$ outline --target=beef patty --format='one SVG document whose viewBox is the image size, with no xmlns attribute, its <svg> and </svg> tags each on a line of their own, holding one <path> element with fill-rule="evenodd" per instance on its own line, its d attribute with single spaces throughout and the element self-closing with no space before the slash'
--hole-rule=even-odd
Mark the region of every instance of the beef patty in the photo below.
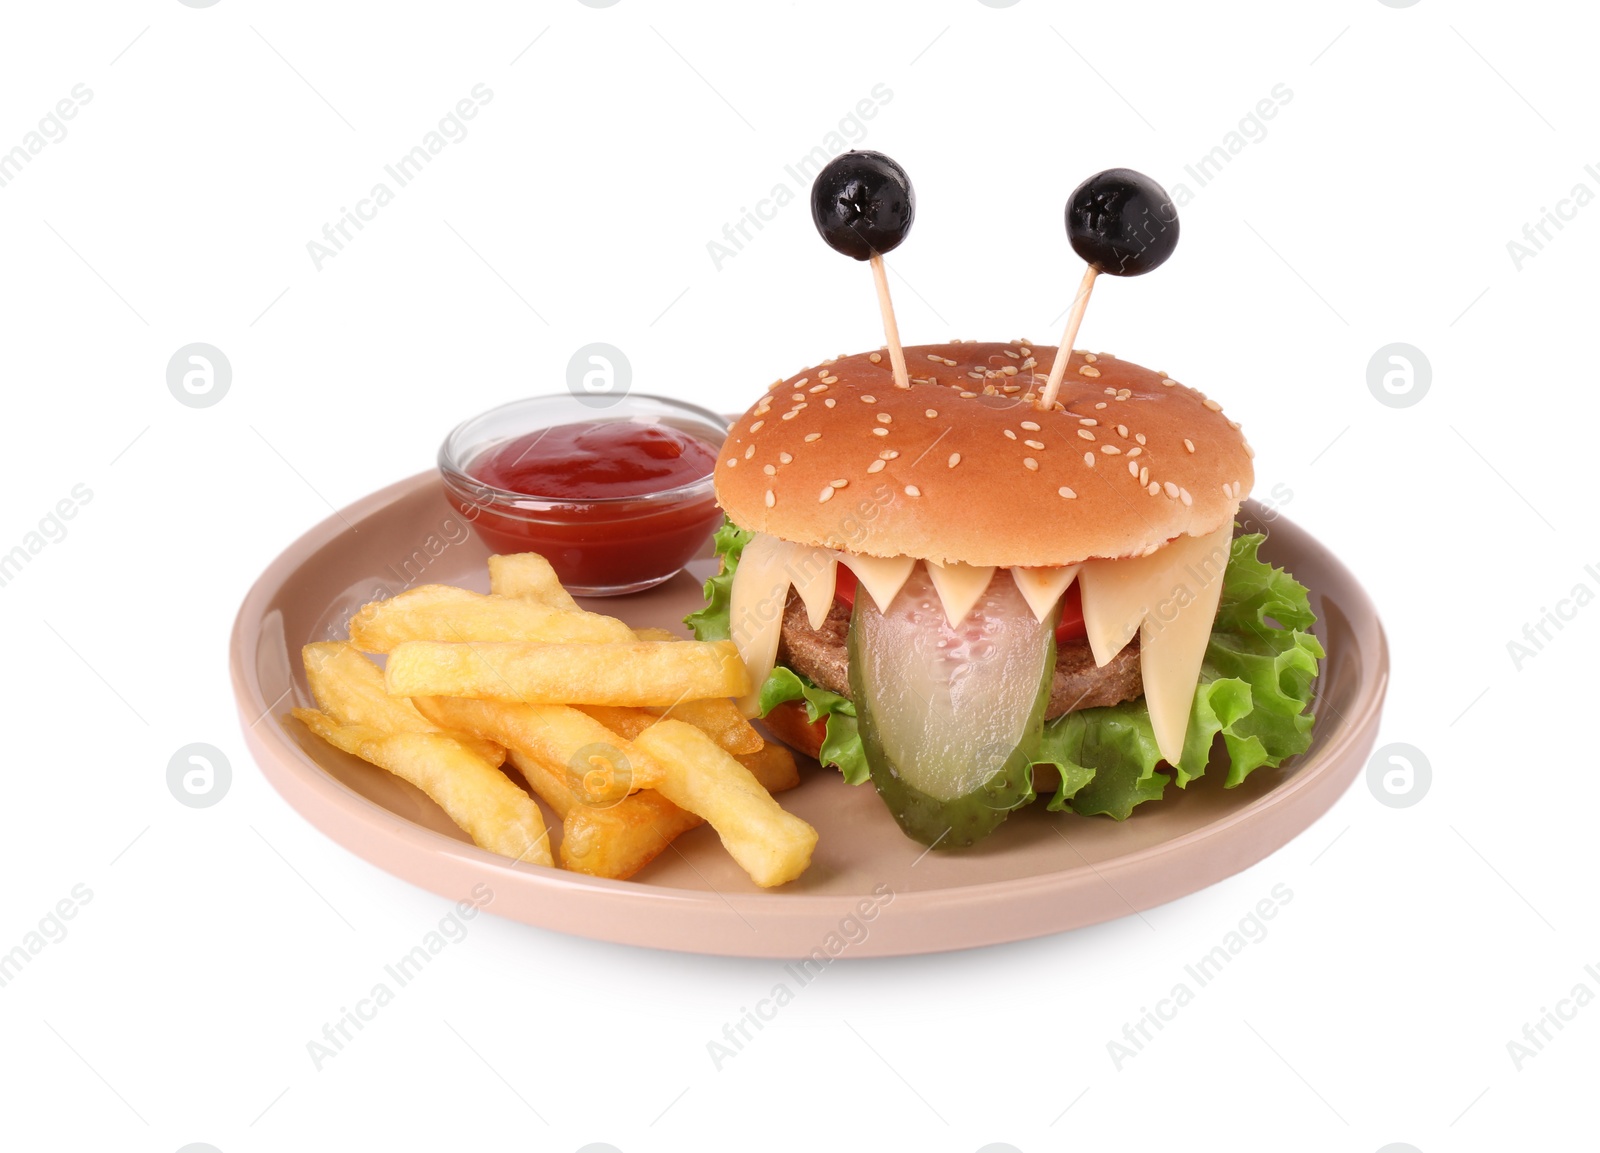
<svg viewBox="0 0 1600 1153">
<path fill-rule="evenodd" d="M 1079 638 L 1059 644 L 1046 717 L 1053 718 L 1075 710 L 1114 705 L 1143 695 L 1137 636 L 1106 667 L 1097 669 L 1088 640 Z M 848 670 L 847 639 L 851 608 L 837 599 L 819 629 L 811 629 L 803 602 L 792 590 L 785 607 L 777 661 L 801 674 L 820 687 L 847 697 L 850 693 Z"/>
</svg>

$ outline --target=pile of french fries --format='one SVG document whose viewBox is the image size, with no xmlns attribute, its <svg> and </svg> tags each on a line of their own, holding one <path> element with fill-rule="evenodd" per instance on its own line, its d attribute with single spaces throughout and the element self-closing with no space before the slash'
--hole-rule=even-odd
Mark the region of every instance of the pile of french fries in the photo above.
<svg viewBox="0 0 1600 1153">
<path fill-rule="evenodd" d="M 560 864 L 567 869 L 616 880 L 631 877 L 689 829 L 709 822 L 737 863 L 763 888 L 798 878 L 808 865 L 818 834 L 809 824 L 782 809 L 771 795 L 798 784 L 797 764 L 785 746 L 765 742 L 732 701 L 749 691 L 748 674 L 732 643 L 684 641 L 663 630 L 634 630 L 620 620 L 580 609 L 538 553 L 490 557 L 490 594 L 441 585 L 422 586 L 363 607 L 350 622 L 350 642 L 311 643 L 302 650 L 306 676 L 318 709 L 296 708 L 293 715 L 325 742 L 408 781 L 431 797 L 479 846 L 519 861 L 554 866 L 550 834 L 535 796 L 549 806 L 561 822 Z M 533 791 L 531 795 L 502 770 L 507 759 Z M 385 656 L 382 668 L 367 653 Z"/>
</svg>

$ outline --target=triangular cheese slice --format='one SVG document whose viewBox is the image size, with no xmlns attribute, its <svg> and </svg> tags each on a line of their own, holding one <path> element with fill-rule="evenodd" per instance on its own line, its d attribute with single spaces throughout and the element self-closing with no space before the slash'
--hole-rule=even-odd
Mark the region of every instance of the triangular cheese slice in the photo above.
<svg viewBox="0 0 1600 1153">
<path fill-rule="evenodd" d="M 1232 521 L 1205 537 L 1179 536 L 1148 556 L 1114 560 L 1092 560 L 1084 563 L 1078 576 L 1081 591 L 1086 632 L 1097 665 L 1104 668 L 1135 635 L 1146 615 L 1173 601 L 1184 590 L 1196 587 L 1196 578 L 1188 573 L 1189 567 L 1205 560 L 1213 549 L 1212 540 L 1223 533 L 1222 566 L 1226 565 Z"/>
<path fill-rule="evenodd" d="M 796 547 L 791 558 L 790 571 L 793 586 L 805 605 L 810 626 L 813 630 L 820 628 L 832 605 L 835 596 L 838 555 L 828 549 Z"/>
<path fill-rule="evenodd" d="M 861 586 L 867 590 L 880 612 L 887 612 L 889 605 L 909 577 L 916 562 L 912 557 L 881 558 L 843 553 L 839 558 L 852 572 Z"/>
<path fill-rule="evenodd" d="M 1175 765 L 1182 754 L 1198 679 L 1216 615 L 1230 551 L 1233 527 L 1230 522 L 1207 536 L 1193 540 L 1181 572 L 1168 571 L 1174 576 L 1173 592 L 1152 610 L 1140 626 L 1142 678 L 1146 702 L 1157 744 L 1164 759 Z"/>
<path fill-rule="evenodd" d="M 775 665 L 783 614 L 791 582 L 790 562 L 795 552 L 794 544 L 758 532 L 743 547 L 730 592 L 730 635 L 749 673 L 751 689 L 748 695 L 740 700 L 739 706 L 748 718 L 759 715 L 758 694 Z"/>
<path fill-rule="evenodd" d="M 950 628 L 956 628 L 987 589 L 995 570 L 994 566 L 973 566 L 957 562 L 945 565 L 930 561 L 925 563 L 933 585 L 940 598 Z"/>
<path fill-rule="evenodd" d="M 1080 571 L 1081 564 L 1055 567 L 1027 568 L 1018 567 L 1010 569 L 1011 576 L 1038 621 L 1043 622 L 1045 618 L 1054 608 Z"/>
</svg>

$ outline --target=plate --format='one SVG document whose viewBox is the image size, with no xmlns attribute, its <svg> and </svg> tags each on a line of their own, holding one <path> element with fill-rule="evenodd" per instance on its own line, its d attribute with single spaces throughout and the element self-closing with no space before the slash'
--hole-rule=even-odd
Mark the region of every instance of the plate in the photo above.
<svg viewBox="0 0 1600 1153">
<path fill-rule="evenodd" d="M 317 741 L 286 715 L 295 704 L 312 705 L 297 653 L 308 641 L 345 638 L 348 617 L 365 602 L 426 582 L 487 589 L 486 549 L 450 504 L 432 471 L 375 492 L 313 528 L 273 561 L 243 600 L 231 638 L 230 666 L 245 739 L 264 775 L 294 809 L 350 852 L 418 886 L 528 924 L 605 941 L 709 954 L 781 958 L 906 955 L 1022 940 L 1110 920 L 1190 894 L 1252 865 L 1287 843 L 1326 811 L 1361 770 L 1374 742 L 1388 676 L 1387 645 L 1373 606 L 1353 576 L 1306 532 L 1248 501 L 1240 516 L 1248 527 L 1270 526 L 1261 554 L 1308 585 L 1327 657 L 1318 684 L 1312 749 L 1275 770 L 1260 768 L 1239 789 L 1223 790 L 1217 772 L 1138 810 L 1126 822 L 1049 813 L 1040 805 L 1013 815 L 993 836 L 961 854 L 929 853 L 902 834 L 870 785 L 848 787 L 837 772 L 806 762 L 800 787 L 781 795 L 781 803 L 820 830 L 809 872 L 783 889 L 763 892 L 747 879 L 706 825 L 690 832 L 631 881 L 611 881 L 508 860 L 475 847 L 419 789 Z M 716 563 L 709 555 L 666 583 L 644 593 L 586 604 L 634 624 L 682 629 L 681 617 L 701 604 L 700 582 Z"/>
</svg>

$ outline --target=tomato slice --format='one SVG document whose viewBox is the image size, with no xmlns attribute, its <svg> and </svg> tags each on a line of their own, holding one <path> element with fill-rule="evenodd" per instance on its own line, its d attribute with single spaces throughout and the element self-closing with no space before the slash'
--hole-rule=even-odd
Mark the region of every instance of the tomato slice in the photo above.
<svg viewBox="0 0 1600 1153">
<path fill-rule="evenodd" d="M 1058 644 L 1084 639 L 1087 635 L 1083 617 L 1081 596 L 1079 584 L 1075 581 L 1068 588 L 1063 597 L 1059 622 L 1054 634 Z M 845 565 L 839 564 L 836 571 L 835 598 L 853 609 L 858 583 L 854 573 Z"/>
<path fill-rule="evenodd" d="M 843 564 L 838 564 L 836 571 L 835 598 L 853 609 L 857 584 L 857 580 L 854 573 Z"/>
<path fill-rule="evenodd" d="M 1058 645 L 1064 642 L 1083 639 L 1087 636 L 1083 616 L 1080 586 L 1075 579 L 1063 596 L 1060 619 L 1055 634 Z"/>
</svg>

